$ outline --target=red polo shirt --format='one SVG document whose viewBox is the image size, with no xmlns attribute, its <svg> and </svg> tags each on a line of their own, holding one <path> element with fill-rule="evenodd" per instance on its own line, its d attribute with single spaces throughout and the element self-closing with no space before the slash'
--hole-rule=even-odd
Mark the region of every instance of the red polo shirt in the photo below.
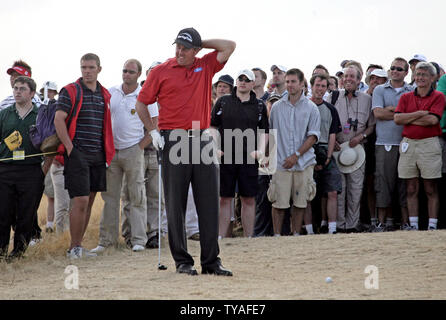
<svg viewBox="0 0 446 320">
<path fill-rule="evenodd" d="M 425 110 L 441 119 L 445 104 L 445 96 L 441 92 L 431 89 L 426 97 L 422 97 L 417 94 L 417 90 L 402 95 L 398 103 L 395 113 L 411 113 L 420 110 Z M 442 135 L 442 131 L 439 123 L 435 125 L 427 127 L 409 124 L 404 126 L 402 136 L 412 139 L 423 139 Z"/>
<path fill-rule="evenodd" d="M 217 61 L 217 50 L 205 55 L 201 58 L 196 58 L 191 68 L 182 67 L 177 63 L 176 58 L 171 58 L 151 71 L 138 96 L 137 100 L 147 105 L 158 102 L 160 108 L 159 112 L 158 125 L 161 130 L 178 129 L 192 129 L 192 121 L 200 121 L 200 129 L 205 129 L 210 127 L 212 92 L 212 80 L 214 75 L 223 68 L 224 65 Z"/>
</svg>

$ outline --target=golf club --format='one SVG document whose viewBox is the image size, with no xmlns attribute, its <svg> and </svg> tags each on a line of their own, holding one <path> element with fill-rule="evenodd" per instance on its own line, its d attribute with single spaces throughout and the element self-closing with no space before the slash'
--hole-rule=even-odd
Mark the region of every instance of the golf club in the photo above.
<svg viewBox="0 0 446 320">
<path fill-rule="evenodd" d="M 167 266 L 161 264 L 161 212 L 161 199 L 162 195 L 161 170 L 161 152 L 159 149 L 157 152 L 157 157 L 159 170 L 158 179 L 158 189 L 159 187 L 158 194 L 158 224 L 158 270 L 167 270 Z"/>
</svg>

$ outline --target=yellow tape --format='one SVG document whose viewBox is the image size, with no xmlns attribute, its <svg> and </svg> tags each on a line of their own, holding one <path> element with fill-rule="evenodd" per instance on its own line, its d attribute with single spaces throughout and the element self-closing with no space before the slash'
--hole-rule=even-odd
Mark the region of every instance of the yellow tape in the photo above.
<svg viewBox="0 0 446 320">
<path fill-rule="evenodd" d="M 50 152 L 35 154 L 25 156 L 25 158 L 40 156 L 45 155 L 55 155 L 59 152 L 55 151 L 57 152 Z M 8 158 L 0 159 L 0 163 L 1 161 L 14 160 L 14 157 L 10 157 L 12 158 Z"/>
</svg>

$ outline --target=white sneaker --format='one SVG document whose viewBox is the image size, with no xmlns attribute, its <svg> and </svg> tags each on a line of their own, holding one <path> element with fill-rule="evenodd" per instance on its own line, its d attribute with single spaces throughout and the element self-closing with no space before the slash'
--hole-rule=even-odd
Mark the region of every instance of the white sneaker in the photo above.
<svg viewBox="0 0 446 320">
<path fill-rule="evenodd" d="M 145 250 L 145 247 L 140 245 L 134 245 L 132 249 L 133 252 L 137 252 Z"/>
<path fill-rule="evenodd" d="M 73 259 L 79 259 L 87 257 L 95 257 L 98 255 L 95 253 L 93 253 L 79 246 L 75 246 L 77 247 L 72 248 L 69 253 L 67 253 L 68 258 Z"/>
<path fill-rule="evenodd" d="M 94 253 L 96 254 L 104 252 L 106 249 L 106 248 L 100 245 L 97 246 L 97 247 L 89 251 L 90 253 Z"/>
<path fill-rule="evenodd" d="M 41 239 L 35 238 L 33 239 L 31 239 L 28 245 L 30 247 L 32 247 L 36 245 L 41 242 Z"/>
</svg>

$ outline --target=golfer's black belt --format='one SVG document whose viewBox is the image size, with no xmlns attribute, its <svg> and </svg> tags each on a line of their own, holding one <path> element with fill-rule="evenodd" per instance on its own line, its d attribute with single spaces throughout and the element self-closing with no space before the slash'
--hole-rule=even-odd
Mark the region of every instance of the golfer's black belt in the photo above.
<svg viewBox="0 0 446 320">
<path fill-rule="evenodd" d="M 173 131 L 182 131 L 186 133 L 189 138 L 195 137 L 200 135 L 206 131 L 207 133 L 208 131 L 208 129 L 172 129 L 166 130 L 162 129 L 164 130 L 160 130 L 160 134 L 163 135 L 171 135 L 169 134 Z"/>
</svg>

